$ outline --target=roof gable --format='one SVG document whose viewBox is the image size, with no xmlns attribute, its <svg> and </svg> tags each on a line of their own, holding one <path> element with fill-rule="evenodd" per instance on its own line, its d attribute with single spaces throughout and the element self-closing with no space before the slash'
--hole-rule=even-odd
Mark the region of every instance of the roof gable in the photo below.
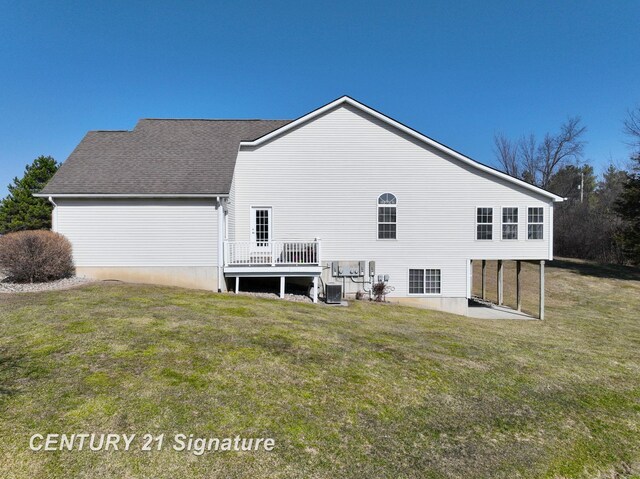
<svg viewBox="0 0 640 479">
<path fill-rule="evenodd" d="M 239 147 L 257 147 L 275 139 L 340 106 L 347 104 L 379 120 L 419 141 L 444 153 L 451 157 L 488 174 L 490 178 L 495 177 L 558 202 L 563 201 L 563 198 L 546 190 L 476 161 L 444 145 L 397 121 L 359 102 L 348 96 L 343 96 L 339 98 L 260 137 L 250 141 L 242 141 Z"/>
<path fill-rule="evenodd" d="M 444 153 L 448 156 L 487 174 L 490 179 L 496 178 L 555 201 L 563 201 L 559 196 L 476 161 L 347 96 L 343 96 L 295 120 L 213 120 L 141 119 L 132 131 L 92 131 L 87 134 L 47 185 L 37 196 L 213 196 L 228 194 L 233 176 L 238 149 L 242 147 L 257 147 L 277 138 L 339 106 L 347 104 L 420 142 Z"/>
</svg>

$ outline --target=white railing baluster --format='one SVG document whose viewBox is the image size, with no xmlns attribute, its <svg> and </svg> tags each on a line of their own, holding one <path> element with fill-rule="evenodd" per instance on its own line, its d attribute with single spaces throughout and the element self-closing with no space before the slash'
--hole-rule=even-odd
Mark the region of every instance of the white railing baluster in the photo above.
<svg viewBox="0 0 640 479">
<path fill-rule="evenodd" d="M 242 242 L 224 241 L 224 262 L 225 266 L 244 266 L 261 265 L 266 266 L 289 265 L 320 265 L 321 245 L 319 238 L 311 242 L 289 241 L 255 242 Z"/>
</svg>

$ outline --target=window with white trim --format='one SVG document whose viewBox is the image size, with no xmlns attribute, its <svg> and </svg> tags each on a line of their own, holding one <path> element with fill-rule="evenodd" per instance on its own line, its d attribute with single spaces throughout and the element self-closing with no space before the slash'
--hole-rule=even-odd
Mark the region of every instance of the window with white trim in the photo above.
<svg viewBox="0 0 640 479">
<path fill-rule="evenodd" d="M 479 207 L 477 209 L 476 236 L 477 240 L 492 240 L 493 220 L 493 208 Z"/>
<path fill-rule="evenodd" d="M 441 269 L 409 269 L 409 294 L 441 294 Z"/>
<path fill-rule="evenodd" d="M 396 239 L 397 235 L 397 222 L 396 213 L 397 201 L 395 196 L 390 193 L 384 193 L 378 197 L 378 239 Z"/>
<path fill-rule="evenodd" d="M 502 240 L 518 240 L 518 207 L 502 207 Z"/>
<path fill-rule="evenodd" d="M 527 226 L 528 234 L 528 239 L 543 239 L 544 221 L 544 215 L 542 207 L 528 207 L 528 222 Z"/>
</svg>

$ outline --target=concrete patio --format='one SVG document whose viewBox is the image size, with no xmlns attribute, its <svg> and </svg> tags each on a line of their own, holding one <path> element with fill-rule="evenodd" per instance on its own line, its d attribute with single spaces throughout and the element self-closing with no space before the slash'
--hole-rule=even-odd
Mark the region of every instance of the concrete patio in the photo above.
<svg viewBox="0 0 640 479">
<path fill-rule="evenodd" d="M 473 318 L 488 319 L 499 319 L 522 320 L 537 320 L 539 319 L 522 312 L 504 306 L 500 306 L 487 302 L 481 302 L 474 300 L 470 300 L 468 308 L 468 316 Z"/>
</svg>

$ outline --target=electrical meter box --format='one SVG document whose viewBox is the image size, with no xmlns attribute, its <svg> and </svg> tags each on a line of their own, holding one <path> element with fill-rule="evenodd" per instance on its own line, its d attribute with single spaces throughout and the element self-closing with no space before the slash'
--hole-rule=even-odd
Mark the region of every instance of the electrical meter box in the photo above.
<svg viewBox="0 0 640 479">
<path fill-rule="evenodd" d="M 332 277 L 364 277 L 365 273 L 365 261 L 341 261 L 337 262 L 332 262 Z"/>
</svg>

